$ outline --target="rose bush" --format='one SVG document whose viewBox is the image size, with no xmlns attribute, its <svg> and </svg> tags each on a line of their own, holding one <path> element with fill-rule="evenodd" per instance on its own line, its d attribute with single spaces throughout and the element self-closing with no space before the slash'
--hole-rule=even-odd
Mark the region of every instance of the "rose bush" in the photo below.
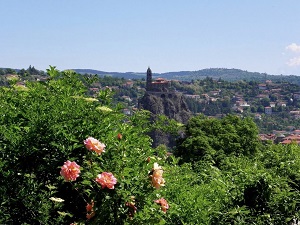
<svg viewBox="0 0 300 225">
<path fill-rule="evenodd" d="M 164 220 L 162 215 L 146 212 L 155 205 L 153 201 L 161 190 L 153 189 L 148 173 L 152 168 L 153 162 L 148 163 L 146 159 L 150 156 L 165 157 L 165 152 L 151 149 L 151 140 L 146 134 L 150 128 L 148 121 L 148 113 L 144 111 L 138 112 L 129 118 L 122 113 L 119 106 L 109 105 L 109 94 L 96 96 L 96 101 L 87 101 L 85 94 L 87 90 L 82 81 L 82 76 L 71 71 L 58 71 L 53 66 L 48 70 L 49 78 L 46 82 L 26 82 L 27 90 L 17 90 L 12 87 L 0 88 L 1 115 L 0 119 L 1 155 L 0 167 L 2 172 L 0 182 L 0 193 L 3 198 L 0 214 L 1 223 L 18 224 L 55 224 L 86 223 L 107 224 L 139 223 L 148 219 L 136 215 L 144 212 L 151 217 L 151 221 L 156 221 Z M 133 217 L 132 208 L 125 204 L 131 201 L 134 195 L 136 209 Z M 93 199 L 92 211 L 86 209 L 87 203 L 91 204 Z M 164 160 L 157 159 L 157 163 L 164 164 Z M 104 172 L 111 173 L 117 180 L 117 184 L 115 179 Z M 59 203 L 50 199 L 63 199 Z M 111 109 L 109 110 L 98 110 L 102 107 Z"/>
</svg>

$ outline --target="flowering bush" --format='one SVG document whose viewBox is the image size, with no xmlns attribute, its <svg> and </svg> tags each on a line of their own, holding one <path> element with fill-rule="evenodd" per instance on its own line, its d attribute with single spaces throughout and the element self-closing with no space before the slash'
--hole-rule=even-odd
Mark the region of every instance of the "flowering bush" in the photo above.
<svg viewBox="0 0 300 225">
<path fill-rule="evenodd" d="M 86 172 L 81 175 L 82 182 L 73 183 L 79 193 L 85 193 L 86 197 L 93 200 L 86 204 L 86 219 L 90 221 L 95 221 L 102 222 L 107 220 L 103 215 L 107 209 L 109 214 L 116 213 L 125 216 L 132 221 L 140 221 L 138 216 L 136 220 L 135 216 L 138 212 L 138 204 L 142 211 L 145 200 L 153 198 L 151 192 L 151 185 L 158 189 L 166 184 L 163 176 L 163 168 L 156 162 L 154 163 L 151 172 L 151 182 L 144 178 L 147 178 L 146 168 L 150 166 L 151 158 L 156 161 L 162 159 L 155 157 L 144 157 L 143 153 L 136 148 L 134 157 L 143 157 L 138 163 L 140 168 L 145 168 L 139 172 L 133 169 L 137 164 L 133 164 L 132 160 L 128 161 L 126 160 L 128 152 L 125 149 L 131 150 L 130 154 L 135 152 L 122 142 L 123 136 L 120 132 L 115 138 L 120 141 L 116 146 L 119 147 L 119 151 L 113 148 L 108 145 L 108 149 L 101 157 L 91 154 L 87 154 L 84 161 L 82 170 Z M 61 170 L 61 174 L 65 179 L 65 181 L 75 181 L 79 174 L 79 166 L 74 162 L 67 160 Z M 89 137 L 84 142 L 86 148 L 90 150 L 97 151 L 103 146 L 107 146 L 93 137 Z M 97 191 L 97 186 L 94 185 L 91 179 L 94 173 L 100 170 L 112 170 L 121 178 L 116 190 L 117 179 L 112 172 L 103 172 L 97 175 L 94 181 L 101 186 L 102 192 Z M 161 205 L 161 209 L 165 214 L 169 206 L 167 202 L 163 197 L 158 200 L 151 200 Z M 118 222 L 117 218 L 113 220 L 110 217 L 109 221 Z M 131 181 L 137 180 L 136 184 Z M 110 158 L 105 157 L 110 154 Z M 155 216 L 151 220 L 155 221 Z M 159 218 L 159 214 L 155 214 Z M 146 195 L 148 191 L 149 196 Z M 115 140 L 112 141 L 116 144 Z M 124 160 L 122 162 L 120 158 Z M 119 197 L 120 195 L 125 197 Z"/>
<path fill-rule="evenodd" d="M 153 157 L 155 151 L 158 156 L 163 158 L 164 152 L 151 148 L 151 140 L 146 134 L 149 130 L 148 113 L 144 111 L 137 112 L 129 118 L 121 112 L 119 106 L 110 106 L 108 97 L 103 98 L 101 93 L 92 101 L 87 101 L 85 94 L 87 89 L 83 84 L 84 78 L 77 74 L 70 71 L 59 72 L 52 66 L 48 71 L 49 79 L 45 82 L 26 82 L 27 91 L 19 91 L 12 87 L 0 88 L 1 115 L 0 119 L 1 153 L 0 170 L 0 193 L 3 198 L 2 206 L 0 212 L 0 222 L 11 224 L 68 224 L 72 223 L 81 224 L 122 224 L 131 223 L 142 224 L 157 223 L 162 220 L 162 215 L 153 213 L 152 208 L 156 205 L 153 201 L 161 190 L 153 189 L 148 173 L 152 169 L 152 165 L 146 161 L 149 156 Z M 164 160 L 155 159 L 159 164 L 165 164 Z M 98 110 L 104 108 L 110 110 Z M 103 140 L 104 144 L 97 140 Z"/>
</svg>

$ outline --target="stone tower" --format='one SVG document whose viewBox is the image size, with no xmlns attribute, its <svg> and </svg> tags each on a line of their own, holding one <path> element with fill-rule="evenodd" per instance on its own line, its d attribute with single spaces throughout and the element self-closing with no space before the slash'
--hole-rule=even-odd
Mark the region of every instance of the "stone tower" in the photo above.
<svg viewBox="0 0 300 225">
<path fill-rule="evenodd" d="M 152 78 L 152 72 L 149 66 L 147 70 L 146 86 L 146 90 L 149 91 L 151 90 Z"/>
</svg>

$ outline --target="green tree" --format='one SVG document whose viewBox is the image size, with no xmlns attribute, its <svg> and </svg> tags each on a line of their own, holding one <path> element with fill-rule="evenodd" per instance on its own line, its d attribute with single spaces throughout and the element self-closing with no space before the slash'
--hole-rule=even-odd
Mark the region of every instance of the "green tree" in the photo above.
<svg viewBox="0 0 300 225">
<path fill-rule="evenodd" d="M 24 68 L 20 70 L 17 74 L 21 76 L 21 77 L 25 77 L 29 75 L 30 75 Z"/>
<path fill-rule="evenodd" d="M 260 99 L 262 100 L 260 101 L 263 106 L 265 107 L 270 106 L 270 99 L 268 98 L 262 98 L 264 99 Z"/>
<path fill-rule="evenodd" d="M 257 108 L 255 106 L 251 106 L 251 111 L 252 113 L 256 113 L 257 112 Z"/>
<path fill-rule="evenodd" d="M 260 105 L 257 107 L 257 112 L 263 113 L 264 111 L 264 106 Z"/>
<path fill-rule="evenodd" d="M 39 73 L 40 72 L 36 69 L 35 68 L 35 67 L 30 65 L 26 71 L 31 75 L 38 75 Z"/>
<path fill-rule="evenodd" d="M 10 68 L 6 68 L 5 70 L 5 74 L 16 74 L 16 71 L 15 70 Z"/>
<path fill-rule="evenodd" d="M 207 118 L 202 115 L 190 119 L 190 120 L 186 126 L 185 137 L 179 140 L 177 149 L 175 151 L 175 155 L 181 157 L 183 162 L 199 161 L 199 159 L 208 157 L 218 162 L 225 155 L 237 155 L 235 156 L 244 155 L 251 156 L 257 151 L 260 144 L 258 137 L 258 129 L 254 122 L 249 117 L 242 119 L 236 116 L 229 115 L 221 119 Z"/>
</svg>

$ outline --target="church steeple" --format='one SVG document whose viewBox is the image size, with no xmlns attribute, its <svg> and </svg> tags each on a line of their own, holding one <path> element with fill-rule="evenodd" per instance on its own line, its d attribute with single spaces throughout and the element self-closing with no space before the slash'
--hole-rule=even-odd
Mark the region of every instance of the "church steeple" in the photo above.
<svg viewBox="0 0 300 225">
<path fill-rule="evenodd" d="M 151 90 L 152 76 L 152 72 L 149 66 L 147 70 L 146 86 L 146 90 L 149 91 Z"/>
</svg>

